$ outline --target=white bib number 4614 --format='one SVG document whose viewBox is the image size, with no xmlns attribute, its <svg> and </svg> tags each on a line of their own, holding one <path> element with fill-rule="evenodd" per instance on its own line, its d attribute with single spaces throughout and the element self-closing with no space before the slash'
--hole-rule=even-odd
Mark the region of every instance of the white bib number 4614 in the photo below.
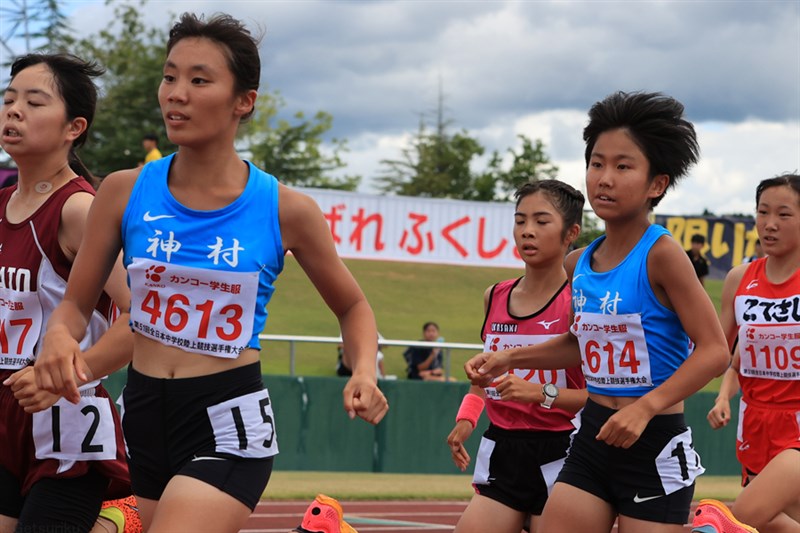
<svg viewBox="0 0 800 533">
<path fill-rule="evenodd" d="M 33 414 L 33 436 L 36 449 L 35 455 L 37 459 L 53 459 L 82 461 L 115 459 L 117 454 L 114 420 L 111 410 L 113 407 L 107 398 L 93 397 L 82 397 L 80 402 L 76 405 L 62 399 L 49 409 Z"/>
</svg>

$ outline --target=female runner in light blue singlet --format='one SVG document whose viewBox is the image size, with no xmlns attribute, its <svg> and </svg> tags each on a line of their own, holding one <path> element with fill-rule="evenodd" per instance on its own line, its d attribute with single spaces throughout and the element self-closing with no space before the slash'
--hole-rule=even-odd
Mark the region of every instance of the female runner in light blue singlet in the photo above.
<svg viewBox="0 0 800 533">
<path fill-rule="evenodd" d="M 48 328 L 49 347 L 35 367 L 37 382 L 50 391 L 72 394 L 85 362 L 75 341 L 83 334 L 86 320 L 116 257 L 122 249 L 131 288 L 131 326 L 135 333 L 134 351 L 123 396 L 123 428 L 128 446 L 131 477 L 145 531 L 240 531 L 268 482 L 277 445 L 271 405 L 273 400 L 262 386 L 258 336 L 265 324 L 267 303 L 286 253 L 290 251 L 338 319 L 353 375 L 344 388 L 344 407 L 348 414 L 377 424 L 389 407 L 376 382 L 374 358 L 378 346 L 374 314 L 354 278 L 338 257 L 326 221 L 314 200 L 281 184 L 237 155 L 233 145 L 239 122 L 253 114 L 260 74 L 258 44 L 240 22 L 222 14 L 205 21 L 186 13 L 171 30 L 159 100 L 169 139 L 180 148 L 173 156 L 133 169 L 116 172 L 106 177 L 90 213 L 87 233 L 62 305 L 55 312 Z"/>
<path fill-rule="evenodd" d="M 618 519 L 619 529 L 631 533 L 680 533 L 688 518 L 696 478 L 703 470 L 683 416 L 684 400 L 725 370 L 731 359 L 712 303 L 698 280 L 682 247 L 663 228 L 650 224 L 651 211 L 700 156 L 694 126 L 684 118 L 684 105 L 660 93 L 614 93 L 593 105 L 584 131 L 587 197 L 596 215 L 604 221 L 606 233 L 587 248 L 574 251 L 567 257 L 567 272 L 571 276 L 573 321 L 569 332 L 539 345 L 476 355 L 464 367 L 475 385 L 509 368 L 551 368 L 581 362 L 590 398 L 575 420 L 576 428 L 568 455 L 542 515 L 542 529 L 550 533 L 607 533 Z M 694 352 L 689 353 L 689 338 L 695 344 Z"/>
</svg>

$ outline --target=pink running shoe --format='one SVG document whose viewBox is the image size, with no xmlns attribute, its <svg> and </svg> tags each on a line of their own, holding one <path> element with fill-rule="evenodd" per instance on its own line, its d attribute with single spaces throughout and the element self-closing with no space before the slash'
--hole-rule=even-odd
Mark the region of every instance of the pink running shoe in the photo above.
<svg viewBox="0 0 800 533">
<path fill-rule="evenodd" d="M 759 533 L 756 529 L 739 522 L 733 515 L 726 505 L 716 500 L 710 499 L 701 499 L 697 508 L 692 523 L 692 533 Z"/>
<path fill-rule="evenodd" d="M 341 506 L 337 500 L 319 493 L 307 509 L 300 525 L 293 531 L 297 533 L 356 533 L 358 532 L 343 519 L 343 511 Z"/>
</svg>

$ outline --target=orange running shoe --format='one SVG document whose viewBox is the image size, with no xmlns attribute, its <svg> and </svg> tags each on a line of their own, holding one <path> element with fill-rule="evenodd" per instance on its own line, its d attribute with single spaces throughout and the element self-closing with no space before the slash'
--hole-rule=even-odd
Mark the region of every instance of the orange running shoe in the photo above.
<svg viewBox="0 0 800 533">
<path fill-rule="evenodd" d="M 132 495 L 126 498 L 103 502 L 99 516 L 105 518 L 114 522 L 117 527 L 118 533 L 143 533 L 143 527 L 139 516 L 136 498 Z"/>
<path fill-rule="evenodd" d="M 697 508 L 692 523 L 692 532 L 697 533 L 759 533 L 756 529 L 740 522 L 735 518 L 728 507 L 721 502 L 711 499 L 701 499 Z"/>
<path fill-rule="evenodd" d="M 343 511 L 341 506 L 337 500 L 323 494 L 318 494 L 315 499 L 307 509 L 300 525 L 293 531 L 297 533 L 356 533 L 358 532 L 343 519 Z"/>
</svg>

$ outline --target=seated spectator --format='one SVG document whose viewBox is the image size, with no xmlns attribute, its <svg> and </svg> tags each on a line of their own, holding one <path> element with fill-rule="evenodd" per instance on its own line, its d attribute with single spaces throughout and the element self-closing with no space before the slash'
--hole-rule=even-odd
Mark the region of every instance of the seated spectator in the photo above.
<svg viewBox="0 0 800 533">
<path fill-rule="evenodd" d="M 343 344 L 341 343 L 337 345 L 337 355 L 336 372 L 337 376 L 346 377 L 352 376 L 352 370 L 344 363 L 343 358 L 344 354 L 343 349 Z"/>
<path fill-rule="evenodd" d="M 352 370 L 345 364 L 344 359 L 343 344 L 337 344 L 337 357 L 336 372 L 337 376 L 348 377 L 352 375 Z M 384 355 L 381 351 L 387 347 L 379 342 L 385 338 L 378 332 L 378 337 L 379 343 L 376 355 L 376 374 L 378 379 L 382 379 L 385 377 L 384 366 Z"/>
<path fill-rule="evenodd" d="M 436 348 L 412 346 L 407 348 L 403 355 L 407 363 L 407 375 L 408 379 L 420 380 L 441 381 L 445 380 L 443 368 L 441 348 Z M 439 335 L 439 326 L 434 322 L 426 322 L 423 326 L 423 340 L 429 342 L 444 341 L 444 338 Z"/>
<path fill-rule="evenodd" d="M 378 332 L 378 342 L 379 340 L 378 349 L 376 355 L 376 363 L 377 367 L 376 372 L 378 379 L 382 379 L 386 377 L 384 366 L 384 356 L 383 351 L 387 347 L 379 342 L 385 338 Z"/>
</svg>

